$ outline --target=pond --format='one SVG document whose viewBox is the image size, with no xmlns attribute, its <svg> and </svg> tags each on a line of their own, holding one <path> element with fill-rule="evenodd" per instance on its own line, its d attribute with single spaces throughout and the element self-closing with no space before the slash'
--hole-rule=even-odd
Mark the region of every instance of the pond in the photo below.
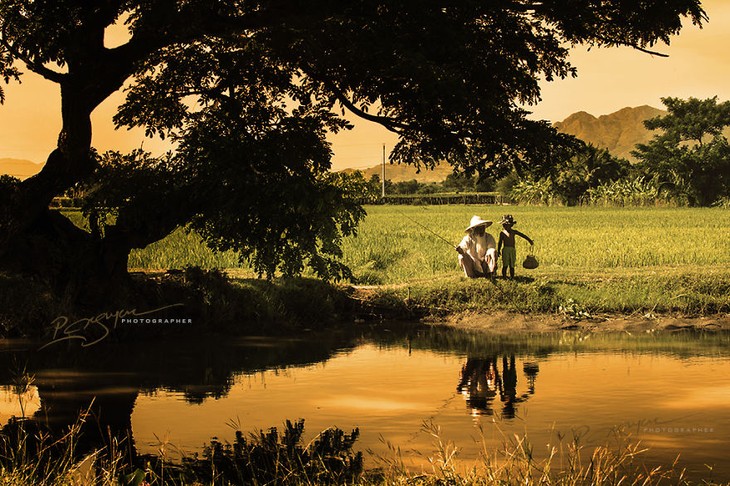
<svg viewBox="0 0 730 486">
<path fill-rule="evenodd" d="M 122 435 L 130 428 L 137 453 L 163 453 L 173 458 L 199 451 L 213 437 L 232 441 L 236 427 L 246 432 L 282 425 L 288 419 L 304 418 L 308 437 L 334 425 L 348 432 L 357 426 L 361 434 L 355 448 L 366 452 L 366 465 L 378 465 L 377 456 L 393 457 L 387 443 L 400 447 L 404 461 L 414 468 L 429 467 L 425 458 L 434 454 L 434 439 L 427 425 L 439 428 L 442 439 L 459 447 L 459 459 L 468 464 L 478 459 L 482 450 L 494 451 L 515 435 L 527 436 L 537 456 L 544 455 L 548 444 L 565 446 L 575 436 L 586 449 L 611 443 L 617 433 L 650 449 L 641 456 L 647 464 L 671 464 L 678 455 L 691 476 L 729 480 L 730 468 L 726 453 L 730 444 L 730 338 L 727 333 L 574 333 L 490 335 L 415 325 L 389 329 L 365 327 L 295 338 L 187 338 L 120 343 L 104 342 L 84 349 L 63 343 L 38 350 L 38 343 L 5 342 L 0 352 L 0 422 L 4 425 L 11 415 L 33 417 L 57 428 L 71 424 L 92 401 L 98 429 Z M 20 387 L 23 371 L 33 379 Z"/>
</svg>

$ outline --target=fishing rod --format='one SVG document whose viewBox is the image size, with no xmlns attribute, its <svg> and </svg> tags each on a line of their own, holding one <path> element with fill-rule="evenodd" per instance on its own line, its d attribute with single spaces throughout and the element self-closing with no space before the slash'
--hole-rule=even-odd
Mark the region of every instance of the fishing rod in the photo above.
<svg viewBox="0 0 730 486">
<path fill-rule="evenodd" d="M 400 214 L 413 223 L 420 227 L 424 229 L 446 243 L 453 249 L 457 246 L 434 231 L 419 222 L 408 216 L 408 215 L 397 209 L 396 208 L 396 212 L 400 213 Z"/>
</svg>

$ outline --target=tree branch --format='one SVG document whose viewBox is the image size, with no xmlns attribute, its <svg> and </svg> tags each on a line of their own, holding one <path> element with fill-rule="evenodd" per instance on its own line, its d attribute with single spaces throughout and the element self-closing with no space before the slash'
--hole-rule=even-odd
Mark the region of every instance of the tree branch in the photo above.
<svg viewBox="0 0 730 486">
<path fill-rule="evenodd" d="M 665 58 L 668 58 L 670 55 L 663 53 L 644 48 L 634 43 L 613 39 L 606 37 L 601 36 L 597 36 L 596 39 L 600 42 L 604 43 L 607 45 L 620 45 L 633 48 L 639 51 L 647 54 Z"/>
<path fill-rule="evenodd" d="M 366 120 L 378 123 L 393 133 L 400 134 L 402 130 L 407 129 L 408 125 L 397 121 L 392 118 L 370 114 L 357 107 L 343 92 L 330 81 L 323 81 L 325 87 L 333 93 L 339 102 L 354 114 Z"/>
<path fill-rule="evenodd" d="M 59 84 L 65 79 L 66 75 L 52 70 L 39 63 L 35 62 L 15 48 L 15 46 L 7 41 L 5 32 L 3 32 L 2 39 L 0 39 L 0 44 L 15 58 L 25 63 L 29 70 L 44 77 L 44 78 Z"/>
</svg>

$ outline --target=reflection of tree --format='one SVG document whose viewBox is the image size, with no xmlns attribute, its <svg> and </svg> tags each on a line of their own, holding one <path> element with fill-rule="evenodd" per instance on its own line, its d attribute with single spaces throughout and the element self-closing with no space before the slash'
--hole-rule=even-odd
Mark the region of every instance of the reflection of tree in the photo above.
<svg viewBox="0 0 730 486">
<path fill-rule="evenodd" d="M 198 404 L 207 399 L 217 399 L 228 394 L 236 375 L 269 369 L 311 364 L 329 359 L 336 350 L 349 349 L 353 344 L 353 338 L 344 334 L 333 334 L 310 339 L 204 338 L 162 342 L 153 341 L 101 344 L 84 349 L 63 344 L 39 352 L 32 350 L 0 354 L 0 383 L 12 383 L 10 364 L 15 361 L 27 363 L 27 374 L 35 376 L 34 383 L 38 388 L 41 406 L 33 418 L 57 434 L 62 434 L 78 420 L 80 413 L 88 410 L 91 414 L 83 423 L 77 450 L 81 454 L 108 444 L 110 439 L 129 439 L 129 454 L 134 456 L 134 445 L 131 441 L 131 416 L 138 394 L 163 389 L 182 393 L 187 403 Z"/>
<path fill-rule="evenodd" d="M 492 415 L 494 412 L 492 404 L 498 393 L 502 406 L 502 416 L 506 418 L 515 418 L 516 405 L 527 400 L 534 393 L 536 376 L 539 369 L 537 363 L 525 363 L 523 368 L 528 384 L 528 392 L 518 395 L 517 388 L 518 380 L 517 376 L 515 354 L 508 355 L 503 355 L 501 361 L 501 372 L 498 367 L 498 361 L 496 357 L 484 358 L 469 357 L 462 367 L 460 381 L 456 389 L 465 396 L 467 405 L 473 414 L 480 415 Z"/>
</svg>

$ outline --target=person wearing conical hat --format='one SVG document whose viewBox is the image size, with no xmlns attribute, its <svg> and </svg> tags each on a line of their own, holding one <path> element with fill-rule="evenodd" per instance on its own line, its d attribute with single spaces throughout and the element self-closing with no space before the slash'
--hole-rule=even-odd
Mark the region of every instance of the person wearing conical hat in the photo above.
<svg viewBox="0 0 730 486">
<path fill-rule="evenodd" d="M 471 218 L 470 225 L 465 229 L 466 234 L 455 250 L 459 253 L 458 261 L 466 277 L 470 278 L 485 277 L 493 277 L 496 270 L 496 243 L 494 237 L 490 234 L 486 232 L 486 228 L 492 224 L 492 221 L 482 219 L 481 217 L 475 215 Z"/>
<path fill-rule="evenodd" d="M 501 223 L 503 228 L 499 235 L 499 241 L 497 249 L 497 255 L 502 257 L 502 277 L 506 277 L 509 269 L 510 278 L 514 278 L 516 259 L 516 251 L 515 236 L 519 236 L 528 241 L 532 247 L 534 244 L 533 240 L 526 235 L 512 228 L 517 222 L 510 213 L 503 216 Z"/>
</svg>

